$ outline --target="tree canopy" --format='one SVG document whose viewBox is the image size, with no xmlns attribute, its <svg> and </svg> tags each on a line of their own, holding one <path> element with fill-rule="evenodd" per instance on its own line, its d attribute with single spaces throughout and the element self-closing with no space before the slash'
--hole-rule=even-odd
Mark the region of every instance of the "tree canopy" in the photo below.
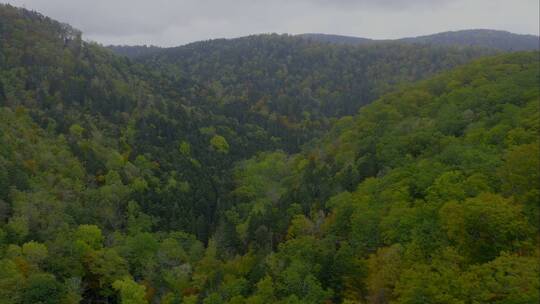
<svg viewBox="0 0 540 304">
<path fill-rule="evenodd" d="M 35 12 L 0 4 L 0 303 L 395 303 L 534 303 L 540 300 L 538 233 L 540 216 L 539 143 L 540 120 L 538 52 L 523 52 L 472 59 L 497 53 L 493 50 L 424 45 L 391 44 L 374 46 L 332 45 L 285 35 L 262 35 L 237 39 L 202 42 L 178 48 L 141 50 L 145 54 L 134 59 L 118 56 L 98 44 L 83 41 L 80 31 Z"/>
</svg>

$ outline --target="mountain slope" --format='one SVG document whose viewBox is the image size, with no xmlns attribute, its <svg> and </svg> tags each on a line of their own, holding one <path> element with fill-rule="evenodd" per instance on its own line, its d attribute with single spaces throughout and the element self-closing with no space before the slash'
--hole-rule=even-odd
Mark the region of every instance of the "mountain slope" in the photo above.
<svg viewBox="0 0 540 304">
<path fill-rule="evenodd" d="M 284 36 L 258 36 L 236 40 L 199 43 L 132 61 L 81 39 L 79 31 L 33 12 L 0 4 L 0 303 L 296 303 L 385 302 L 410 303 L 422 299 L 428 302 L 490 303 L 495 299 L 510 303 L 538 303 L 537 225 L 538 205 L 538 53 L 520 53 L 483 59 L 414 85 L 410 82 L 469 61 L 486 53 L 477 49 L 394 45 L 363 48 L 327 45 Z M 355 117 L 343 116 L 368 102 Z M 294 129 L 300 119 L 304 129 Z M 331 133 L 318 137 L 330 126 Z M 354 96 L 370 97 L 357 101 Z"/>
<path fill-rule="evenodd" d="M 346 45 L 367 45 L 391 43 L 422 44 L 442 46 L 469 47 L 473 47 L 488 48 L 503 51 L 513 51 L 536 50 L 540 48 L 539 36 L 516 34 L 504 31 L 481 29 L 476 30 L 466 30 L 443 32 L 430 35 L 397 39 L 379 40 L 348 36 L 321 34 L 302 34 L 297 36 L 310 40 L 327 43 Z"/>
<path fill-rule="evenodd" d="M 407 38 L 399 39 L 399 41 L 410 43 L 416 43 L 436 45 L 449 45 L 472 46 L 490 48 L 506 51 L 538 50 L 540 47 L 540 41 L 538 36 L 516 34 L 504 31 L 478 29 L 480 30 L 466 30 L 440 33 L 431 35 Z"/>
<path fill-rule="evenodd" d="M 230 211 L 228 235 L 226 239 L 236 237 L 257 247 L 272 239 L 281 241 L 278 251 L 268 263 L 275 293 L 285 299 L 299 298 L 305 303 L 316 302 L 414 303 L 418 298 L 427 303 L 452 302 L 468 302 L 489 303 L 494 292 L 501 302 L 534 302 L 540 300 L 538 272 L 538 220 L 540 216 L 539 149 L 538 134 L 540 130 L 538 53 L 518 53 L 481 60 L 388 95 L 361 109 L 357 116 L 341 119 L 331 132 L 302 154 L 289 156 L 280 152 L 262 154 L 238 166 L 236 195 L 240 204 Z M 264 292 L 260 287 L 255 294 Z"/>
<path fill-rule="evenodd" d="M 338 35 L 327 34 L 317 33 L 307 33 L 303 34 L 296 35 L 305 39 L 319 42 L 336 44 L 349 45 L 365 45 L 380 42 L 380 40 L 350 36 Z"/>
<path fill-rule="evenodd" d="M 285 35 L 259 35 L 229 40 L 215 40 L 195 43 L 176 48 L 169 48 L 149 56 L 136 59 L 141 64 L 167 74 L 171 78 L 179 76 L 192 79 L 199 85 L 205 87 L 215 100 L 213 111 L 218 111 L 243 123 L 260 125 L 272 136 L 280 140 L 285 150 L 296 151 L 300 145 L 327 128 L 332 118 L 353 114 L 361 107 L 398 84 L 417 80 L 439 71 L 460 65 L 478 56 L 495 53 L 491 51 L 467 48 L 463 49 L 417 45 L 388 44 L 357 48 L 316 43 Z"/>
<path fill-rule="evenodd" d="M 95 182 L 92 186 L 99 187 L 111 171 L 118 173 L 125 182 L 133 182 L 129 169 L 138 162 L 144 166 L 151 162 L 145 177 L 136 181 L 145 186 L 131 197 L 147 213 L 155 217 L 157 225 L 164 230 L 185 230 L 205 241 L 215 232 L 225 209 L 231 204 L 232 169 L 235 162 L 251 157 L 260 151 L 280 149 L 293 152 L 328 128 L 334 119 L 352 113 L 398 83 L 412 81 L 466 62 L 489 52 L 479 50 L 397 45 L 361 49 L 325 45 L 287 36 L 263 35 L 228 41 L 214 41 L 198 43 L 175 49 L 167 49 L 133 62 L 100 46 L 82 41 L 80 32 L 37 13 L 1 5 L 0 105 L 13 109 L 23 107 L 40 127 L 68 138 L 71 150 Z"/>
<path fill-rule="evenodd" d="M 135 58 L 143 56 L 147 56 L 158 52 L 163 49 L 161 47 L 153 46 L 138 46 L 118 45 L 110 45 L 106 47 L 116 54 L 130 58 Z"/>
</svg>

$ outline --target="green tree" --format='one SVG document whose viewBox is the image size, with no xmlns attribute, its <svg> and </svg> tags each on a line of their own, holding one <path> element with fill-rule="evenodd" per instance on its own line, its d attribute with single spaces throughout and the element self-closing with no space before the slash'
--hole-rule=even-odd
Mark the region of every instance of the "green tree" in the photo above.
<svg viewBox="0 0 540 304">
<path fill-rule="evenodd" d="M 83 247 L 85 251 L 90 250 L 98 250 L 102 248 L 103 244 L 103 237 L 102 232 L 98 226 L 92 225 L 80 225 L 75 232 L 74 235 L 77 244 Z"/>
<path fill-rule="evenodd" d="M 61 283 L 57 281 L 53 275 L 49 274 L 34 274 L 29 277 L 27 281 L 26 286 L 23 291 L 22 299 L 22 303 L 27 304 L 50 304 L 59 303 L 63 295 L 63 287 Z"/>
<path fill-rule="evenodd" d="M 390 247 L 382 248 L 378 249 L 376 253 L 370 256 L 367 261 L 368 269 L 368 276 L 366 280 L 369 294 L 368 297 L 369 301 L 373 303 L 387 303 L 395 299 L 395 295 L 393 293 L 394 288 L 400 277 L 403 267 L 402 262 L 403 248 L 400 244 L 396 244 Z"/>
<path fill-rule="evenodd" d="M 144 304 L 148 303 L 145 297 L 145 287 L 136 283 L 130 277 L 126 277 L 120 280 L 116 280 L 112 285 L 115 290 L 119 293 L 121 302 L 123 304 Z"/>
<path fill-rule="evenodd" d="M 218 135 L 215 135 L 211 138 L 210 143 L 212 148 L 216 151 L 220 153 L 224 153 L 225 154 L 229 152 L 229 145 L 226 139 L 222 136 Z"/>
<path fill-rule="evenodd" d="M 47 247 L 43 244 L 41 244 L 33 241 L 23 244 L 22 248 L 22 252 L 24 256 L 29 262 L 37 265 L 43 262 L 48 256 L 48 252 Z"/>
<path fill-rule="evenodd" d="M 456 244 L 460 251 L 472 260 L 482 262 L 491 260 L 497 256 L 503 251 L 515 252 L 526 247 L 531 231 L 519 205 L 514 205 L 510 200 L 494 194 L 485 193 L 460 203 L 454 201 L 446 203 L 440 210 L 441 220 L 449 239 Z"/>
<path fill-rule="evenodd" d="M 24 276 L 19 270 L 16 265 L 12 260 L 6 259 L 2 259 L 0 262 L 0 302 L 8 304 L 15 303 L 20 303 L 22 295 L 22 292 L 25 281 Z"/>
<path fill-rule="evenodd" d="M 92 252 L 88 259 L 88 272 L 91 276 L 87 279 L 92 280 L 87 283 L 91 286 L 95 286 L 96 290 L 95 291 L 104 296 L 109 296 L 113 294 L 111 289 L 112 285 L 115 281 L 120 280 L 124 277 L 129 274 L 127 262 L 118 254 L 116 250 L 107 248 Z"/>
<path fill-rule="evenodd" d="M 467 285 L 463 279 L 461 270 L 464 259 L 451 248 L 446 248 L 436 254 L 430 264 L 417 263 L 410 268 L 403 271 L 396 284 L 394 293 L 396 297 L 395 303 L 444 303 L 453 304 L 464 303 L 466 296 L 465 289 Z"/>
<path fill-rule="evenodd" d="M 506 303 L 537 303 L 540 299 L 540 279 L 538 275 L 539 269 L 538 257 L 524 257 L 505 253 L 492 261 L 484 264 L 472 266 L 465 276 L 467 291 L 469 295 L 469 299 L 474 303 L 495 303 L 499 304 Z"/>
</svg>

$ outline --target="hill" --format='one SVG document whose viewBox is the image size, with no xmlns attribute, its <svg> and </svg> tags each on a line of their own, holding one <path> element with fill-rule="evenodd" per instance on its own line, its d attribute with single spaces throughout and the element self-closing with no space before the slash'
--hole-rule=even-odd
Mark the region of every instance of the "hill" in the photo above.
<svg viewBox="0 0 540 304">
<path fill-rule="evenodd" d="M 134 60 L 119 56 L 99 45 L 85 42 L 80 31 L 35 12 L 0 4 L 0 303 L 325 303 L 360 302 L 381 303 L 442 302 L 489 303 L 495 299 L 510 303 L 538 303 L 538 171 L 538 53 L 519 53 L 472 60 L 493 52 L 472 48 L 393 44 L 362 47 L 328 45 L 290 36 L 270 35 L 203 42 L 153 53 Z"/>
<path fill-rule="evenodd" d="M 303 34 L 300 34 L 296 36 L 309 40 L 319 42 L 328 43 L 346 45 L 364 45 L 376 43 L 381 42 L 381 40 L 377 40 L 366 38 L 357 37 L 351 36 L 337 35 L 317 33 L 307 33 Z"/>
<path fill-rule="evenodd" d="M 504 51 L 513 51 L 536 50 L 540 48 L 538 36 L 517 34 L 504 31 L 480 29 L 474 30 L 466 30 L 443 32 L 430 35 L 389 40 L 380 40 L 338 35 L 322 34 L 302 34 L 297 36 L 313 41 L 344 45 L 367 45 L 391 43 L 422 44 L 444 46 L 489 48 Z"/>
<path fill-rule="evenodd" d="M 476 30 L 466 30 L 446 32 L 431 35 L 400 39 L 399 41 L 410 43 L 416 43 L 438 45 L 449 45 L 471 46 L 482 47 L 508 51 L 538 50 L 540 47 L 540 41 L 538 36 L 516 34 L 504 31 L 481 29 Z"/>
<path fill-rule="evenodd" d="M 135 58 L 143 56 L 147 56 L 158 52 L 163 49 L 160 47 L 151 45 L 151 46 L 144 45 L 140 46 L 117 45 L 110 45 L 105 47 L 112 51 L 116 54 L 130 58 Z"/>
<path fill-rule="evenodd" d="M 229 40 L 221 39 L 195 43 L 175 48 L 168 48 L 149 56 L 138 58 L 134 61 L 164 74 L 170 79 L 181 77 L 190 79 L 208 90 L 214 100 L 212 111 L 218 111 L 242 123 L 260 126 L 273 137 L 288 151 L 298 151 L 299 146 L 328 128 L 333 118 L 350 115 L 396 85 L 414 81 L 464 63 L 474 58 L 496 52 L 473 48 L 462 49 L 423 45 L 386 44 L 358 48 L 317 43 L 291 36 L 274 34 L 252 36 Z"/>
<path fill-rule="evenodd" d="M 537 291 L 540 286 L 537 243 L 540 194 L 538 133 L 540 129 L 537 53 L 515 53 L 481 60 L 384 96 L 361 110 L 356 116 L 341 119 L 329 133 L 298 156 L 278 152 L 262 154 L 237 166 L 237 187 L 234 193 L 239 204 L 229 212 L 227 234 L 220 239 L 238 239 L 251 250 L 272 241 L 280 243 L 278 250 L 267 263 L 275 297 L 289 300 L 298 296 L 302 303 L 344 302 L 359 303 L 414 303 L 420 298 L 423 303 L 464 302 L 490 303 L 495 292 L 501 302 L 534 302 L 540 299 Z M 254 294 L 263 293 L 262 285 Z"/>
<path fill-rule="evenodd" d="M 133 198 L 144 211 L 155 218 L 158 228 L 164 230 L 184 230 L 206 241 L 215 231 L 227 206 L 231 205 L 232 169 L 235 162 L 251 157 L 258 152 L 279 149 L 290 152 L 299 151 L 301 145 L 326 131 L 335 119 L 353 113 L 399 83 L 413 81 L 466 62 L 490 52 L 474 49 L 392 45 L 360 49 L 314 43 L 290 36 L 268 35 L 196 43 L 183 47 L 163 50 L 158 53 L 132 61 L 96 44 L 85 42 L 77 30 L 34 12 L 1 5 L 0 104 L 13 110 L 21 108 L 42 128 L 68 139 L 72 153 L 83 163 L 92 187 L 100 187 L 108 174 L 113 171 L 120 175 L 124 182 L 130 182 L 136 162 L 151 163 L 145 179 L 136 179 L 144 188 Z"/>
</svg>

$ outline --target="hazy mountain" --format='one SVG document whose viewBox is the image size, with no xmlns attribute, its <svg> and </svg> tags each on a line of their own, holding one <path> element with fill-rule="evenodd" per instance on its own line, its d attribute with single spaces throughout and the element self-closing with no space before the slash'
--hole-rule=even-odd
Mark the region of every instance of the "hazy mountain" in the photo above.
<svg viewBox="0 0 540 304">
<path fill-rule="evenodd" d="M 82 40 L 80 32 L 37 13 L 0 5 L 0 104 L 12 108 L 23 107 L 43 126 L 62 135 L 81 128 L 90 136 L 102 131 L 101 138 L 127 155 L 143 155 L 159 164 L 159 182 L 173 178 L 198 187 L 183 192 L 173 186 L 170 192 L 153 187 L 141 206 L 150 214 L 162 219 L 162 229 L 182 229 L 206 239 L 220 220 L 217 216 L 219 202 L 224 203 L 231 184 L 232 164 L 262 151 L 280 149 L 289 152 L 297 152 L 303 144 L 324 133 L 336 118 L 356 113 L 358 109 L 398 85 L 415 81 L 491 53 L 483 50 L 397 44 L 360 48 L 322 44 L 286 35 L 258 35 L 236 39 L 204 41 L 176 48 L 168 48 L 131 60 L 114 54 L 102 46 Z M 85 146 L 76 149 L 91 174 L 102 175 L 108 169 Z M 177 152 L 180 144 L 189 146 L 190 156 Z M 178 218 L 180 213 L 201 219 L 197 226 L 186 217 Z"/>
<path fill-rule="evenodd" d="M 517 34 L 505 31 L 482 29 L 451 31 L 416 37 L 409 37 L 397 39 L 374 39 L 359 37 L 340 35 L 317 33 L 308 33 L 296 35 L 295 36 L 314 42 L 342 45 L 363 46 L 367 46 L 376 44 L 399 43 L 444 46 L 474 47 L 487 48 L 503 51 L 512 51 L 535 50 L 540 49 L 540 41 L 538 36 L 530 35 Z M 178 48 L 162 48 L 155 46 L 142 46 L 112 45 L 106 47 L 117 54 L 131 58 L 136 58 L 156 54 L 164 50 Z M 226 41 L 235 39 L 216 39 L 212 41 Z"/>
<path fill-rule="evenodd" d="M 337 45 L 284 35 L 258 35 L 237 39 L 204 41 L 176 48 L 116 48 L 135 59 L 119 56 L 99 44 L 85 42 L 80 31 L 35 12 L 0 4 L 0 304 L 52 303 L 202 303 L 207 304 L 442 303 L 539 303 L 539 163 L 538 52 L 523 52 L 479 58 L 501 52 L 484 48 L 408 43 L 376 43 L 363 46 Z"/>
<path fill-rule="evenodd" d="M 117 45 L 111 45 L 106 47 L 111 50 L 115 53 L 119 55 L 125 56 L 129 58 L 133 58 L 150 55 L 160 51 L 162 48 L 157 46 L 149 45 L 151 46 L 143 45 L 139 46 Z"/>
<path fill-rule="evenodd" d="M 363 45 L 375 43 L 380 42 L 380 40 L 350 36 L 336 35 L 331 34 L 313 33 L 307 33 L 305 34 L 296 35 L 299 37 L 314 41 L 329 43 L 337 44 L 352 45 Z"/>
<path fill-rule="evenodd" d="M 450 31 L 431 35 L 399 39 L 399 41 L 410 43 L 417 43 L 439 45 L 447 45 L 472 46 L 490 48 L 507 51 L 535 50 L 539 49 L 539 36 L 516 34 L 505 31 L 490 30 L 484 29 L 480 29 L 476 30 Z"/>
<path fill-rule="evenodd" d="M 216 106 L 213 110 L 221 109 L 242 123 L 254 123 L 267 130 L 284 144 L 285 149 L 291 151 L 312 138 L 313 134 L 325 129 L 333 118 L 354 114 L 360 107 L 369 103 L 396 85 L 415 81 L 436 73 L 468 62 L 474 58 L 495 53 L 491 50 L 483 49 L 394 43 L 367 45 L 360 48 L 347 45 L 336 45 L 312 41 L 289 35 L 265 34 L 232 39 L 220 39 L 197 42 L 174 48 L 166 48 L 152 54 L 136 58 L 134 62 L 139 63 L 171 78 L 180 76 L 190 79 L 215 94 Z"/>
<path fill-rule="evenodd" d="M 539 36 L 516 34 L 504 31 L 480 29 L 474 30 L 467 30 L 443 32 L 430 35 L 390 40 L 379 40 L 348 36 L 344 36 L 327 34 L 302 34 L 297 36 L 314 41 L 337 44 L 356 45 L 369 45 L 378 43 L 397 42 L 416 44 L 425 44 L 445 46 L 464 46 L 490 48 L 505 51 L 510 51 L 533 50 L 539 49 Z"/>
</svg>

